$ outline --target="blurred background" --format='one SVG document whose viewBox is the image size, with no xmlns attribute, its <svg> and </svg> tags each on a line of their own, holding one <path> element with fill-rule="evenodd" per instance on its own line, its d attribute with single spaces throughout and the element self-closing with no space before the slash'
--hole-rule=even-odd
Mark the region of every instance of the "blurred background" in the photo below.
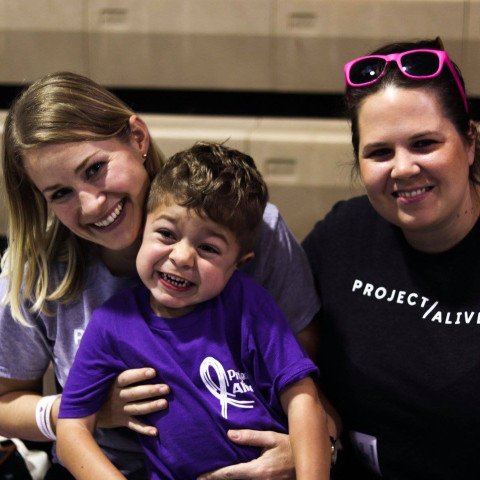
<svg viewBox="0 0 480 480">
<path fill-rule="evenodd" d="M 252 155 L 267 181 L 272 198 L 299 241 L 337 200 L 361 193 L 362 189 L 351 177 L 351 154 L 349 126 L 343 115 L 343 63 L 390 41 L 441 37 L 449 54 L 463 71 L 475 119 L 480 118 L 480 0 L 54 0 L 0 0 L 0 121 L 22 87 L 46 73 L 67 70 L 87 75 L 114 91 L 146 120 L 156 141 L 167 156 L 200 140 L 223 141 Z M 0 236 L 6 234 L 5 207 L 0 202 Z"/>
</svg>

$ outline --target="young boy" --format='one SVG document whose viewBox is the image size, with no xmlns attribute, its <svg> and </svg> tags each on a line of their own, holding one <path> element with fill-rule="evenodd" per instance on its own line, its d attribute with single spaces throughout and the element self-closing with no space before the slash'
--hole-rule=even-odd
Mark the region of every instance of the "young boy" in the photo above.
<svg viewBox="0 0 480 480">
<path fill-rule="evenodd" d="M 252 258 L 256 235 L 268 197 L 267 187 L 249 156 L 220 145 L 198 144 L 171 157 L 153 181 L 146 207 L 147 213 L 142 244 L 137 257 L 137 269 L 143 284 L 114 296 L 95 312 L 84 335 L 63 393 L 57 432 L 57 449 L 62 463 L 79 479 L 110 479 L 125 478 L 110 462 L 92 438 L 97 412 L 103 403 L 116 376 L 125 369 L 151 365 L 159 374 L 155 381 L 170 385 L 169 410 L 148 415 L 146 421 L 158 428 L 158 437 L 140 436 L 151 479 L 195 480 L 200 474 L 228 465 L 248 461 L 261 455 L 259 449 L 232 444 L 227 437 L 228 429 L 245 428 L 289 432 L 298 479 L 329 479 L 330 450 L 325 417 L 311 375 L 317 375 L 316 367 L 301 349 L 278 307 L 265 290 L 236 268 Z"/>
</svg>

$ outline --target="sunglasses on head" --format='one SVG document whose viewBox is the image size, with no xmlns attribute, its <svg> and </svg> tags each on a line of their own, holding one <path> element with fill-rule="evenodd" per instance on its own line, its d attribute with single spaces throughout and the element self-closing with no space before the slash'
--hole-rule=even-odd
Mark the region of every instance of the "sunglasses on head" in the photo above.
<svg viewBox="0 0 480 480">
<path fill-rule="evenodd" d="M 388 63 L 395 61 L 402 74 L 409 78 L 420 80 L 434 78 L 440 74 L 445 64 L 449 68 L 456 83 L 466 110 L 468 113 L 468 106 L 465 92 L 458 74 L 447 54 L 444 50 L 424 49 L 418 49 L 416 50 L 410 50 L 400 53 L 394 53 L 386 55 L 370 55 L 357 58 L 345 64 L 344 71 L 346 84 L 351 87 L 364 87 L 372 84 L 378 81 L 385 73 Z"/>
</svg>

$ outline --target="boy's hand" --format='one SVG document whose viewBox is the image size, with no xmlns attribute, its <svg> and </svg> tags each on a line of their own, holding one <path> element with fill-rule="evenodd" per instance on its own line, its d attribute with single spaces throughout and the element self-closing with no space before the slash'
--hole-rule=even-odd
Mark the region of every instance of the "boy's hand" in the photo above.
<svg viewBox="0 0 480 480">
<path fill-rule="evenodd" d="M 249 462 L 226 467 L 220 469 L 200 476 L 198 480 L 221 480 L 230 479 L 247 480 L 251 479 L 264 480 L 290 480 L 295 478 L 295 474 L 292 453 L 288 435 L 270 431 L 240 430 L 230 430 L 228 433 L 229 439 L 238 444 L 261 447 L 263 447 L 263 454 L 258 458 Z"/>
<path fill-rule="evenodd" d="M 146 380 L 153 378 L 156 374 L 155 370 L 151 368 L 140 368 L 127 370 L 118 375 L 110 390 L 109 396 L 102 408 L 98 413 L 98 427 L 106 428 L 123 427 L 127 427 L 136 432 L 147 435 L 154 436 L 158 433 L 155 427 L 142 423 L 136 416 L 143 415 L 168 408 L 168 402 L 163 398 L 158 398 L 168 394 L 170 390 L 168 386 L 163 384 L 141 384 Z"/>
</svg>

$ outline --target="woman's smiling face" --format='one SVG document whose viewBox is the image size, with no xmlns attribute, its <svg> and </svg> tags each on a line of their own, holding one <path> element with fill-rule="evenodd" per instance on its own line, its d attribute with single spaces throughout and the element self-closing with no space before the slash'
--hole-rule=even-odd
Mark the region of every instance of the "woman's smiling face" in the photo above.
<svg viewBox="0 0 480 480">
<path fill-rule="evenodd" d="M 362 180 L 372 204 L 381 216 L 402 229 L 408 241 L 413 245 L 425 250 L 442 248 L 441 244 L 456 243 L 469 231 L 478 216 L 476 204 L 472 194 L 474 190 L 469 180 L 469 169 L 473 162 L 475 153 L 475 141 L 467 143 L 444 114 L 435 95 L 426 89 L 409 89 L 394 87 L 387 87 L 366 98 L 359 108 L 358 122 L 359 128 L 359 167 Z M 432 244 L 433 238 L 438 245 Z"/>
<path fill-rule="evenodd" d="M 138 142 L 133 133 L 131 140 L 125 141 L 115 138 L 105 140 L 76 142 L 48 145 L 33 149 L 25 155 L 25 168 L 28 176 L 45 198 L 50 209 L 60 221 L 77 236 L 94 243 L 107 250 L 119 251 L 132 246 L 138 238 L 142 229 L 144 203 L 149 182 L 142 155 L 148 148 L 148 143 Z"/>
</svg>

